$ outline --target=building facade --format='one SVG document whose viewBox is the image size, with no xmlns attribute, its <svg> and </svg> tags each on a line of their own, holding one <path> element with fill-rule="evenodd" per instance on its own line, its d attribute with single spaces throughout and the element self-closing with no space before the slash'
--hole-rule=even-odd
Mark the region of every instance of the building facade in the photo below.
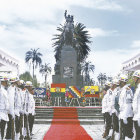
<svg viewBox="0 0 140 140">
<path fill-rule="evenodd" d="M 11 56 L 5 52 L 1 50 L 0 51 L 0 72 L 4 72 L 11 73 L 18 75 L 19 75 L 19 61 Z"/>
<path fill-rule="evenodd" d="M 124 62 L 123 61 L 122 67 L 122 71 L 126 71 L 129 72 L 137 70 L 140 70 L 140 53 L 130 59 Z"/>
</svg>

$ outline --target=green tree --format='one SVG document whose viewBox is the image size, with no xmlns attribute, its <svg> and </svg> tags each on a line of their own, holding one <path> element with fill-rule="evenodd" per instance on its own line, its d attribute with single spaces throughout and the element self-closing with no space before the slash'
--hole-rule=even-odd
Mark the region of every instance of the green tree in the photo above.
<svg viewBox="0 0 140 140">
<path fill-rule="evenodd" d="M 29 72 L 26 71 L 26 72 L 20 75 L 19 77 L 20 79 L 26 81 L 24 82 L 28 81 L 32 81 L 32 77 Z"/>
<path fill-rule="evenodd" d="M 84 62 L 84 61 L 87 57 L 90 51 L 90 48 L 88 44 L 92 42 L 89 40 L 90 38 L 87 30 L 84 30 L 87 28 L 83 25 L 85 24 L 79 23 L 77 23 L 74 27 L 73 42 L 73 46 L 77 51 L 78 55 L 78 59 L 80 62 Z M 52 39 L 56 42 L 53 43 L 53 47 L 55 47 L 55 57 L 56 61 L 59 60 L 60 56 L 60 52 L 65 41 L 64 40 L 63 34 L 64 30 L 64 26 L 62 25 L 59 26 L 61 27 L 57 27 L 57 31 L 61 32 L 60 33 L 53 36 L 56 36 Z"/>
<path fill-rule="evenodd" d="M 39 48 L 37 49 L 31 49 L 30 51 L 26 52 L 25 61 L 27 63 L 31 62 L 33 71 L 33 76 L 32 74 L 33 77 L 33 81 L 34 79 L 34 71 L 36 67 L 37 69 L 37 66 L 40 66 L 42 62 L 41 56 L 43 55 L 39 52 L 38 53 Z"/>
<path fill-rule="evenodd" d="M 26 72 L 20 75 L 19 77 L 20 79 L 26 81 L 24 82 L 29 81 L 33 81 L 33 79 L 29 72 L 26 71 Z M 34 81 L 33 86 L 35 87 L 39 87 L 39 82 L 38 84 L 37 79 L 35 75 L 34 77 Z"/>
<path fill-rule="evenodd" d="M 128 75 L 128 80 L 127 84 L 129 84 L 133 87 L 135 88 L 135 86 L 136 86 L 134 81 L 133 78 L 133 73 L 135 72 L 129 72 Z"/>
<path fill-rule="evenodd" d="M 103 86 L 103 83 L 104 85 L 107 80 L 107 77 L 105 73 L 103 74 L 104 73 L 100 73 L 97 78 L 100 85 Z"/>
<path fill-rule="evenodd" d="M 49 73 L 51 73 L 52 70 L 51 67 L 47 66 L 50 65 L 45 63 L 44 65 L 41 65 L 40 70 L 40 74 L 41 72 L 43 76 L 44 74 L 45 80 L 45 87 L 47 82 L 47 77 Z"/>
</svg>

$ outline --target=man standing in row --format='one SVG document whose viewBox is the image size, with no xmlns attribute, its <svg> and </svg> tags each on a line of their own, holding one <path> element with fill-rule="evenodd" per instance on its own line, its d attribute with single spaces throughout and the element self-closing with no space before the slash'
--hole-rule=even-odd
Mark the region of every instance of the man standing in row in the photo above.
<svg viewBox="0 0 140 140">
<path fill-rule="evenodd" d="M 34 123 L 35 107 L 35 102 L 33 96 L 32 82 L 28 81 L 27 81 L 25 85 L 26 88 L 24 102 L 25 102 L 24 113 L 25 113 L 24 116 L 24 136 L 26 139 L 30 139 L 32 135 L 33 123 Z"/>
<path fill-rule="evenodd" d="M 7 125 L 6 139 L 14 139 L 15 137 L 15 123 L 14 125 L 15 121 L 15 114 L 16 112 L 17 115 L 17 111 L 15 112 L 16 99 L 15 99 L 17 96 L 17 86 L 18 78 L 16 76 L 12 76 L 10 79 L 10 82 L 11 84 L 7 91 L 8 92 L 9 108 L 9 114 L 8 112 L 9 122 L 8 121 Z"/>
<path fill-rule="evenodd" d="M 30 135 L 32 136 L 33 135 L 32 132 L 34 122 L 35 108 L 35 102 L 33 96 L 33 92 L 34 94 L 32 86 L 32 82 L 28 81 L 26 83 L 26 88 L 28 89 L 29 95 L 29 104 L 28 108 L 29 106 L 28 110 L 29 116 L 28 117 L 29 123 Z"/>
<path fill-rule="evenodd" d="M 130 140 L 133 138 L 133 114 L 132 105 L 133 97 L 133 93 L 129 86 L 130 85 L 126 85 L 127 80 L 128 80 L 127 76 L 123 75 L 120 78 L 120 87 L 122 88 L 121 91 L 119 99 L 120 112 L 119 116 L 121 125 L 120 128 L 121 126 L 120 134 L 122 134 L 124 135 L 121 135 L 121 139 Z"/>
<path fill-rule="evenodd" d="M 7 92 L 6 87 L 7 89 L 8 83 L 7 85 L 8 79 L 7 75 L 1 74 L 0 75 L 0 133 L 1 131 L 0 135 L 0 139 L 4 140 L 2 139 L 4 139 L 4 134 L 6 122 L 10 121 L 9 120 L 8 116 L 9 104 Z"/>
<path fill-rule="evenodd" d="M 105 127 L 105 131 L 103 135 L 103 138 L 106 138 L 109 134 L 109 132 L 111 128 L 111 124 L 112 120 L 110 112 L 110 108 L 108 107 L 108 103 L 111 102 L 112 90 L 110 89 L 111 85 L 110 81 L 109 83 L 108 81 L 105 85 L 105 89 L 104 90 L 106 91 L 106 95 L 105 93 L 103 100 L 102 101 L 102 112 L 104 115 Z"/>
<path fill-rule="evenodd" d="M 134 81 L 136 85 L 136 90 L 134 95 L 133 106 L 134 118 L 133 116 L 135 130 L 136 132 L 136 140 L 140 140 L 140 70 L 136 70 L 138 71 L 134 72 L 133 77 L 134 77 Z"/>
</svg>

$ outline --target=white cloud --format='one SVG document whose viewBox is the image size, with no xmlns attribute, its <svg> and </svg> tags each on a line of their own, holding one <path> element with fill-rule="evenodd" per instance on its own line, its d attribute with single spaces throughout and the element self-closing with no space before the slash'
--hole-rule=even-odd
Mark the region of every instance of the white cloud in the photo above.
<svg viewBox="0 0 140 140">
<path fill-rule="evenodd" d="M 6 0 L 0 0 L 0 46 L 4 48 L 4 50 L 11 50 L 10 54 L 16 58 L 16 55 L 20 57 L 20 53 L 25 53 L 26 48 L 40 48 L 44 50 L 43 55 L 44 62 L 50 62 L 50 65 L 53 69 L 55 62 L 54 55 L 52 45 L 52 39 L 54 33 L 55 35 L 57 25 L 64 20 L 63 15 L 58 17 L 59 12 L 64 12 L 65 8 L 72 14 L 70 10 L 72 6 L 76 6 L 89 8 L 99 10 L 118 11 L 122 11 L 126 9 L 114 1 L 106 0 L 10 0 L 12 1 Z M 116 56 L 120 57 L 119 53 L 115 54 L 113 50 L 112 52 L 96 52 L 94 59 L 90 54 L 89 59 L 95 61 L 96 68 L 98 72 L 99 71 L 106 70 L 104 72 L 111 71 L 110 67 L 106 67 L 105 65 L 107 61 L 111 64 L 109 57 L 110 54 L 112 58 L 115 62 L 117 59 L 112 57 L 116 55 Z M 118 33 L 116 30 L 110 31 L 99 28 L 92 29 L 88 29 L 93 37 L 117 35 Z M 21 67 L 21 74 L 25 67 L 24 58 L 20 61 Z M 16 52 L 12 55 L 12 50 L 20 47 L 22 52 Z M 49 76 L 49 81 L 51 81 L 51 76 Z M 117 70 L 113 67 L 112 71 Z M 117 64 L 121 62 L 118 60 Z M 104 70 L 102 67 L 103 64 Z"/>
<path fill-rule="evenodd" d="M 96 80 L 96 78 L 100 72 L 105 73 L 108 75 L 114 76 L 118 73 L 119 73 L 122 67 L 122 63 L 127 60 L 135 56 L 140 51 L 139 49 L 133 50 L 129 49 L 131 50 L 126 49 L 128 50 L 123 49 L 125 50 L 115 50 L 103 51 L 99 51 L 91 52 L 87 60 L 92 62 L 95 66 L 95 72 L 93 76 Z"/>
<path fill-rule="evenodd" d="M 88 28 L 89 34 L 93 37 L 100 37 L 111 36 L 118 35 L 118 31 L 114 30 L 110 31 L 101 29 L 102 28 Z"/>
<path fill-rule="evenodd" d="M 140 48 L 140 40 L 135 40 L 134 42 L 133 40 L 131 47 L 134 48 Z"/>
<path fill-rule="evenodd" d="M 100 10 L 119 11 L 123 11 L 124 9 L 121 5 L 114 1 L 106 0 L 49 0 L 11 0 L 13 1 L 5 0 L 0 0 L 0 13 L 3 13 L 1 14 L 0 15 L 0 21 L 5 22 L 3 23 L 8 23 L 15 22 L 19 17 L 19 19 L 23 19 L 29 21 L 44 21 L 48 20 L 51 21 L 55 21 L 56 19 L 56 15 L 58 11 L 59 10 L 63 10 L 67 9 L 69 10 L 71 6 L 78 6 L 95 9 Z"/>
<path fill-rule="evenodd" d="M 123 7 L 115 2 L 116 1 L 102 0 L 89 0 L 85 2 L 88 2 L 84 4 L 86 5 L 85 6 L 92 8 L 98 9 L 101 10 L 118 11 L 122 11 L 123 9 Z"/>
</svg>

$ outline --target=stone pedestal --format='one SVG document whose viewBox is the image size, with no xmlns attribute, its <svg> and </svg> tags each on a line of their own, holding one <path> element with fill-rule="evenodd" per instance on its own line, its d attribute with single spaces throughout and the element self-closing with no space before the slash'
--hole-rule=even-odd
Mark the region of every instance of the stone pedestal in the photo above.
<svg viewBox="0 0 140 140">
<path fill-rule="evenodd" d="M 61 51 L 61 55 L 59 67 L 59 73 L 57 73 L 52 77 L 53 79 L 53 83 L 66 83 L 67 87 L 70 86 L 77 86 L 82 87 L 82 76 L 79 74 L 81 73 L 78 68 L 77 53 L 75 49 L 69 45 L 66 45 L 65 47 L 64 45 Z"/>
</svg>

